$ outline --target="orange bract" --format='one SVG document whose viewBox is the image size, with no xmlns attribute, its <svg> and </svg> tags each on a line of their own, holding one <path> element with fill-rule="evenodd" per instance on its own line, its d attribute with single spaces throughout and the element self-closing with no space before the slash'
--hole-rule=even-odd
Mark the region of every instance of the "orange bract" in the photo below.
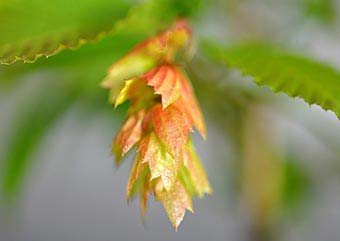
<svg viewBox="0 0 340 241">
<path fill-rule="evenodd" d="M 164 187 L 169 191 L 176 179 L 178 171 L 182 163 L 180 159 L 173 158 L 163 147 L 154 133 L 155 132 L 151 132 L 150 134 L 141 141 L 138 149 L 140 152 L 142 160 L 142 163 L 148 163 L 150 169 L 151 175 L 150 179 L 155 179 L 160 177 L 163 183 Z"/>
<path fill-rule="evenodd" d="M 206 131 L 205 122 L 195 97 L 193 93 L 193 90 L 187 79 L 183 77 L 184 78 L 180 78 L 181 92 L 181 98 L 174 105 L 178 108 L 185 114 L 191 125 L 194 125 L 198 130 L 204 139 L 205 137 L 206 139 Z"/>
<path fill-rule="evenodd" d="M 161 201 L 172 223 L 176 230 L 183 219 L 185 214 L 186 210 L 193 212 L 192 202 L 190 195 L 181 182 L 177 181 L 173 187 L 168 191 L 163 187 L 162 182 L 159 182 L 156 184 L 155 191 L 156 198 Z"/>
<path fill-rule="evenodd" d="M 163 109 L 167 107 L 174 102 L 180 97 L 181 92 L 179 79 L 180 77 L 178 73 L 174 67 L 167 65 L 162 65 L 141 76 L 147 80 L 147 84 L 154 87 L 154 93 L 161 95 Z"/>
<path fill-rule="evenodd" d="M 191 129 L 189 124 L 182 113 L 175 107 L 171 106 L 163 110 L 161 105 L 157 105 L 153 108 L 152 115 L 152 119 L 155 132 L 167 149 L 173 156 L 175 158 L 180 158 L 182 155 L 182 148 L 188 141 L 189 133 Z"/>
<path fill-rule="evenodd" d="M 188 80 L 185 75 L 178 67 L 170 65 L 163 65 L 156 67 L 140 77 L 147 80 L 147 84 L 154 87 L 154 93 L 161 95 L 163 109 L 167 108 L 169 105 L 174 104 L 185 116 L 190 125 L 191 126 L 195 126 L 203 137 L 206 138 L 206 131 L 203 117 L 199 108 L 191 86 Z"/>
<path fill-rule="evenodd" d="M 120 162 L 121 158 L 131 149 L 131 147 L 139 141 L 142 135 L 142 122 L 145 115 L 145 111 L 144 110 L 140 110 L 140 111 L 133 115 L 129 117 L 128 118 L 123 125 L 121 129 L 116 136 L 113 142 L 112 147 L 112 152 L 115 154 L 116 158 L 116 162 Z"/>
</svg>

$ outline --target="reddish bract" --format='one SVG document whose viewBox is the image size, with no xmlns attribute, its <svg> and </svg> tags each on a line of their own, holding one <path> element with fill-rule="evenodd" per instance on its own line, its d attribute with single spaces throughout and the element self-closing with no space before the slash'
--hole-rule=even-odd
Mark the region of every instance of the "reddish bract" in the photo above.
<svg viewBox="0 0 340 241">
<path fill-rule="evenodd" d="M 134 145 L 139 141 L 142 135 L 142 122 L 145 115 L 145 112 L 146 111 L 142 110 L 127 118 L 121 129 L 116 136 L 113 142 L 112 147 L 112 151 L 116 156 L 116 162 L 118 162 L 119 163 L 121 159 L 132 147 Z"/>
</svg>

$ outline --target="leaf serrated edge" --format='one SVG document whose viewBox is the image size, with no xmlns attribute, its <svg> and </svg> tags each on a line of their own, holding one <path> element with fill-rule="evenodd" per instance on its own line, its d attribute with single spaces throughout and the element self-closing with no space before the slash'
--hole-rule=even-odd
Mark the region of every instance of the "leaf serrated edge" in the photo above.
<svg viewBox="0 0 340 241">
<path fill-rule="evenodd" d="M 95 43 L 101 40 L 107 36 L 112 35 L 116 33 L 120 30 L 124 28 L 124 23 L 129 21 L 135 17 L 133 16 L 138 14 L 139 7 L 143 6 L 143 4 L 139 4 L 139 5 L 131 8 L 128 12 L 125 18 L 116 21 L 114 25 L 110 29 L 102 30 L 97 33 L 93 36 L 89 38 L 80 38 L 72 44 L 68 44 L 60 43 L 53 49 L 49 50 L 49 53 L 47 54 L 41 51 L 29 56 L 31 59 L 28 58 L 28 55 L 15 55 L 7 59 L 0 56 L 0 65 L 10 65 L 20 61 L 24 63 L 34 63 L 38 58 L 43 57 L 48 58 L 59 53 L 64 50 L 75 50 L 81 48 L 84 44 L 91 43 Z M 11 44 L 7 44 L 7 47 L 4 47 L 4 49 L 9 48 L 16 45 L 16 42 Z M 84 32 L 85 34 L 89 34 L 89 32 Z M 30 41 L 34 40 L 33 37 Z"/>
</svg>

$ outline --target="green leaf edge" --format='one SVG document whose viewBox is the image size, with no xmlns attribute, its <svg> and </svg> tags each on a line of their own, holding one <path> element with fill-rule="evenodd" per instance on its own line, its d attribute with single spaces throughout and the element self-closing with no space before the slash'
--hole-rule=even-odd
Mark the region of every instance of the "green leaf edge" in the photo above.
<svg viewBox="0 0 340 241">
<path fill-rule="evenodd" d="M 218 47 L 217 44 L 209 42 L 210 43 L 205 42 L 203 48 L 206 55 L 215 61 L 225 64 L 227 67 L 232 68 L 239 70 L 242 76 L 247 77 L 247 76 L 251 77 L 254 83 L 259 86 L 265 86 L 269 88 L 273 93 L 281 93 L 286 95 L 295 99 L 300 98 L 301 99 L 310 106 L 315 104 L 321 107 L 325 111 L 332 111 L 340 120 L 340 98 L 337 104 L 329 99 L 335 99 L 332 97 L 320 98 L 314 96 L 307 98 L 303 96 L 298 92 L 301 90 L 301 85 L 297 88 L 290 92 L 282 89 L 284 84 L 280 82 L 272 81 L 266 79 L 253 73 L 247 67 L 247 63 L 240 64 L 234 63 L 237 61 L 229 61 L 224 55 L 228 53 L 228 51 L 238 48 L 246 48 L 250 46 L 253 46 L 261 48 L 267 47 L 269 51 L 276 52 L 295 59 L 305 61 L 305 62 L 327 70 L 329 74 L 332 74 L 337 76 L 339 80 L 339 89 L 340 87 L 340 73 L 335 68 L 328 65 L 320 61 L 315 60 L 299 55 L 295 55 L 291 53 L 287 52 L 281 48 L 270 44 L 267 45 L 262 43 L 247 43 L 234 46 L 227 48 Z M 327 93 L 323 93 L 324 95 L 328 95 Z M 339 94 L 340 97 L 340 91 Z"/>
<path fill-rule="evenodd" d="M 57 45 L 45 50 L 43 44 L 38 47 L 39 50 L 35 53 L 30 53 L 28 54 L 23 51 L 19 54 L 16 54 L 7 58 L 6 59 L 6 54 L 0 56 L 0 65 L 10 65 L 15 63 L 18 61 L 22 61 L 25 63 L 34 63 L 38 58 L 43 57 L 47 58 L 57 54 L 63 50 L 74 50 L 78 49 L 85 44 L 90 43 L 95 43 L 101 40 L 105 37 L 119 31 L 124 25 L 125 21 L 130 21 L 128 20 L 133 19 L 134 15 L 138 14 L 138 9 L 147 4 L 139 4 L 129 10 L 126 17 L 116 21 L 110 29 L 107 29 L 91 33 L 91 31 L 86 32 L 86 31 L 79 33 L 79 35 L 86 35 L 89 37 L 78 37 L 78 39 L 71 39 L 66 43 L 61 41 Z M 16 43 L 6 45 L 9 49 Z M 62 39 L 62 37 L 58 37 L 61 39 Z M 33 37 L 30 41 L 32 41 Z"/>
</svg>

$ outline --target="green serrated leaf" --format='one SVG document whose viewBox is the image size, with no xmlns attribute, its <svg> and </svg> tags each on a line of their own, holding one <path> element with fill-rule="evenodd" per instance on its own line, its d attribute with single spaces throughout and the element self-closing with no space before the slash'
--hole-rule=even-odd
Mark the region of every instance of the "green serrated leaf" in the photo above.
<svg viewBox="0 0 340 241">
<path fill-rule="evenodd" d="M 19 60 L 26 62 L 35 62 L 40 56 L 52 56 L 64 49 L 75 49 L 88 42 L 96 42 L 106 36 L 122 29 L 127 29 L 131 33 L 136 31 L 151 34 L 157 29 L 164 28 L 177 17 L 188 9 L 193 9 L 187 14 L 194 14 L 193 7 L 195 3 L 188 1 L 182 1 L 186 4 L 177 5 L 176 1 L 170 0 L 146 1 L 136 5 L 138 0 L 129 1 L 119 0 L 73 0 L 75 1 L 62 0 L 54 2 L 39 0 L 26 1 L 24 0 L 15 0 L 0 4 L 0 64 L 11 64 Z"/>
<path fill-rule="evenodd" d="M 51 56 L 63 49 L 75 49 L 87 42 L 96 41 L 111 31 L 114 27 L 116 22 L 126 16 L 128 11 L 132 5 L 122 0 L 113 1 L 107 0 L 77 0 L 71 1 L 63 0 L 54 2 L 38 0 L 27 1 L 21 0 L 10 1 L 6 4 L 0 6 L 0 31 L 1 35 L 0 44 L 0 64 L 11 64 L 18 60 L 26 62 L 34 62 L 39 56 Z"/>
<path fill-rule="evenodd" d="M 320 106 L 325 110 L 332 110 L 340 119 L 340 73 L 333 68 L 322 63 L 303 57 L 299 56 L 269 45 L 259 44 L 247 44 L 238 46 L 230 47 L 226 49 L 221 48 L 213 44 L 207 44 L 206 53 L 215 60 L 226 64 L 228 67 L 240 69 L 243 74 L 252 76 L 255 83 L 259 85 L 263 85 L 267 86 L 274 92 L 282 92 L 292 97 L 299 97 L 309 104 L 316 104 Z"/>
</svg>

